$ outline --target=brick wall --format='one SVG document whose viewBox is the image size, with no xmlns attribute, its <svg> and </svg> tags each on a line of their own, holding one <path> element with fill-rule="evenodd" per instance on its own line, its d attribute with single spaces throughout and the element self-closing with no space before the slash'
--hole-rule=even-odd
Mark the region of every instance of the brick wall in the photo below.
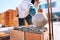
<svg viewBox="0 0 60 40">
<path fill-rule="evenodd" d="M 18 20 L 17 13 L 17 9 L 15 10 L 10 9 L 0 14 L 0 24 L 2 24 L 6 26 L 18 26 Z"/>
</svg>

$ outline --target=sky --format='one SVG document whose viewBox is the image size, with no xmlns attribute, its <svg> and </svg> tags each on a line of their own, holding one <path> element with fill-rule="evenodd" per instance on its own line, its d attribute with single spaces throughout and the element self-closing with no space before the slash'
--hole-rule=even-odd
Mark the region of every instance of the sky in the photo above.
<svg viewBox="0 0 60 40">
<path fill-rule="evenodd" d="M 0 0 L 0 13 L 5 11 L 9 9 L 16 9 L 16 7 L 20 4 L 22 0 Z"/>
<path fill-rule="evenodd" d="M 5 11 L 9 9 L 16 9 L 16 7 L 20 4 L 22 0 L 0 0 L 0 13 Z M 40 0 L 40 1 L 41 1 L 42 0 Z"/>
<path fill-rule="evenodd" d="M 23 0 L 0 0 L 0 13 L 5 11 L 9 9 L 16 9 L 17 6 L 18 8 L 18 6 L 21 2 Z M 55 3 L 57 4 L 55 8 L 53 8 L 54 13 L 55 12 L 60 11 L 60 5 L 59 7 L 60 0 L 52 0 L 57 2 Z M 40 0 L 41 3 L 40 4 L 47 2 L 45 1 L 47 0 L 42 0 L 44 1 Z M 47 10 L 46 9 L 46 11 L 47 11 Z"/>
</svg>

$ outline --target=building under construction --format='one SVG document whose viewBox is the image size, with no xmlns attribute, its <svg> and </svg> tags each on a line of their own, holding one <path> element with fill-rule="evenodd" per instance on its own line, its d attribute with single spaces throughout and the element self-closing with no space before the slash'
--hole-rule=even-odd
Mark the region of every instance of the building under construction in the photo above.
<svg viewBox="0 0 60 40">
<path fill-rule="evenodd" d="M 37 14 L 34 14 L 34 17 L 33 15 L 31 20 L 33 24 L 31 25 L 28 24 L 27 20 L 24 20 L 24 25 L 22 26 L 18 26 L 20 25 L 18 19 L 19 19 L 18 15 L 19 17 L 18 12 L 19 14 L 18 8 L 17 6 L 15 10 L 13 9 L 9 9 L 5 11 L 0 13 L 0 40 L 59 40 L 60 39 L 59 34 L 60 36 L 60 26 L 59 28 L 60 24 L 60 8 L 59 3 L 60 1 L 58 0 L 40 0 L 40 2 L 38 6 Z M 34 9 L 31 9 L 31 11 L 34 11 Z"/>
</svg>

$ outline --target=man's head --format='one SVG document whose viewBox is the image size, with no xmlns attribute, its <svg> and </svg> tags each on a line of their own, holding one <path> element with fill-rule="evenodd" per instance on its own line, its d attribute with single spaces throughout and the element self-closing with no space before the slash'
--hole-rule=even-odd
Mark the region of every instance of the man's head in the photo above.
<svg viewBox="0 0 60 40">
<path fill-rule="evenodd" d="M 35 2 L 35 0 L 31 0 L 31 3 L 34 4 Z"/>
<path fill-rule="evenodd" d="M 31 3 L 37 8 L 39 3 L 41 2 L 38 0 L 31 0 Z"/>
<path fill-rule="evenodd" d="M 39 2 L 39 0 L 31 0 L 31 3 L 34 4 L 36 2 L 40 3 Z"/>
</svg>

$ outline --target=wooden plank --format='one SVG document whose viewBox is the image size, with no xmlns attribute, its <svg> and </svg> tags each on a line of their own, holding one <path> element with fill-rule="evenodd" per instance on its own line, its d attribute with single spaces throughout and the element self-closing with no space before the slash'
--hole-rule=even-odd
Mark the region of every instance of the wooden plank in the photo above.
<svg viewBox="0 0 60 40">
<path fill-rule="evenodd" d="M 10 40 L 24 40 L 24 32 L 13 30 L 11 30 L 10 35 Z"/>
<path fill-rule="evenodd" d="M 43 34 L 38 34 L 27 32 L 25 32 L 25 40 L 43 40 L 45 39 L 44 38 Z M 43 39 L 42 39 L 42 38 L 43 38 Z"/>
<path fill-rule="evenodd" d="M 28 32 L 19 31 L 15 30 L 11 30 L 10 35 L 10 40 L 48 40 L 48 32 L 42 33 L 44 34 L 39 34 Z"/>
</svg>

